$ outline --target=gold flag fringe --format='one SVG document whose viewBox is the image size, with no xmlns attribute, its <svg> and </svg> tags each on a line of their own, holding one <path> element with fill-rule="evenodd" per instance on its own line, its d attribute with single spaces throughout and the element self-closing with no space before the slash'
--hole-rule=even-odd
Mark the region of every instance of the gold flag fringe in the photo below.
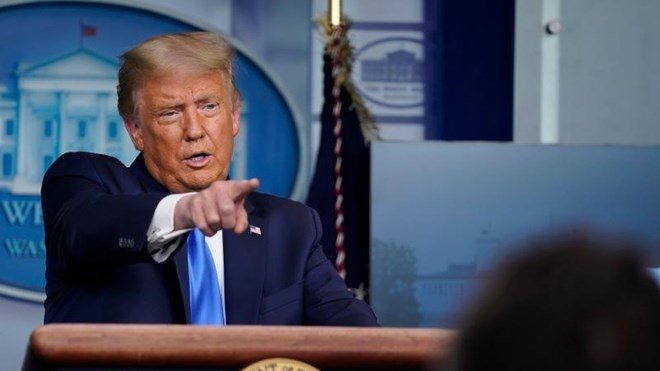
<svg viewBox="0 0 660 371">
<path fill-rule="evenodd" d="M 380 140 L 379 128 L 375 121 L 374 117 L 370 111 L 366 106 L 362 98 L 358 92 L 351 78 L 352 64 L 354 59 L 353 52 L 353 48 L 350 44 L 347 35 L 350 25 L 350 21 L 344 18 L 341 26 L 332 26 L 326 17 L 321 16 L 316 19 L 318 25 L 321 33 L 325 40 L 325 44 L 324 53 L 329 54 L 333 42 L 332 35 L 335 27 L 340 27 L 339 51 L 337 57 L 337 61 L 339 69 L 336 77 L 352 98 L 352 105 L 347 108 L 356 110 L 357 115 L 362 133 L 366 143 L 376 140 Z"/>
</svg>

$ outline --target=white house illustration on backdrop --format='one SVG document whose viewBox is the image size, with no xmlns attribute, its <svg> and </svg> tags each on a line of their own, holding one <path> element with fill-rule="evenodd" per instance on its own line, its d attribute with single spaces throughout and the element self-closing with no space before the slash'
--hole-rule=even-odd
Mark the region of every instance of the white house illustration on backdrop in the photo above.
<svg viewBox="0 0 660 371">
<path fill-rule="evenodd" d="M 362 80 L 366 82 L 399 82 L 403 83 L 424 82 L 424 60 L 416 58 L 416 54 L 402 49 L 391 52 L 387 53 L 385 57 L 380 59 L 364 59 L 362 62 Z"/>
<path fill-rule="evenodd" d="M 12 92 L 5 86 L 0 86 L 0 187 L 16 194 L 38 194 L 45 171 L 61 153 L 76 151 L 84 151 L 110 154 L 128 165 L 137 154 L 128 136 L 124 133 L 123 122 L 116 109 L 116 91 L 118 64 L 112 60 L 82 48 L 59 57 L 32 66 L 20 62 L 16 70 L 17 92 Z M 236 138 L 234 152 L 235 161 L 232 165 L 232 176 L 244 176 L 246 165 L 245 149 L 247 129 L 246 113 L 243 109 L 242 116 L 242 133 Z"/>
</svg>

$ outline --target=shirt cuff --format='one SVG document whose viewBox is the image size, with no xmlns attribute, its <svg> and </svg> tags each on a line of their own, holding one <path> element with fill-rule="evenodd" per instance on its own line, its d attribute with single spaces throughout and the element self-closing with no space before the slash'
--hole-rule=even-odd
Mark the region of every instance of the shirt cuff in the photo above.
<svg viewBox="0 0 660 371">
<path fill-rule="evenodd" d="M 174 210 L 178 201 L 182 198 L 193 193 L 186 193 L 184 194 L 174 194 L 166 196 L 159 202 L 156 208 L 150 225 L 147 232 L 147 249 L 149 253 L 154 261 L 161 263 L 167 260 L 177 249 L 180 245 L 182 235 L 191 230 L 191 228 L 174 230 Z"/>
</svg>

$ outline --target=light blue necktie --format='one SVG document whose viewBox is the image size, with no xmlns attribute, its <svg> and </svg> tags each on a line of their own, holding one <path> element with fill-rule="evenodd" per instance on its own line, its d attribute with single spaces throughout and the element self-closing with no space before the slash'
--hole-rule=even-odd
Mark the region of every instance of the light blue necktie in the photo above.
<svg viewBox="0 0 660 371">
<path fill-rule="evenodd" d="M 222 306 L 222 300 L 215 265 L 210 251 L 205 241 L 203 233 L 199 229 L 195 228 L 190 233 L 188 239 L 188 265 L 189 287 L 190 311 L 190 320 L 192 324 L 203 325 L 224 325 L 224 320 Z"/>
</svg>

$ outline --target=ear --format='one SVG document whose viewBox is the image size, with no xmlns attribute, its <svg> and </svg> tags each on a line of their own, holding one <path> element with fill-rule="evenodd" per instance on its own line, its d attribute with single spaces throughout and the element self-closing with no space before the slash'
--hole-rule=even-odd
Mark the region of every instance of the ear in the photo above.
<svg viewBox="0 0 660 371">
<path fill-rule="evenodd" d="M 240 128 L 241 112 L 241 107 L 240 100 L 239 100 L 233 104 L 232 115 L 232 123 L 233 135 L 236 136 L 239 132 Z"/>
<path fill-rule="evenodd" d="M 143 139 L 140 126 L 136 120 L 132 119 L 124 119 L 124 124 L 127 131 L 136 149 L 140 151 L 144 149 Z"/>
</svg>

